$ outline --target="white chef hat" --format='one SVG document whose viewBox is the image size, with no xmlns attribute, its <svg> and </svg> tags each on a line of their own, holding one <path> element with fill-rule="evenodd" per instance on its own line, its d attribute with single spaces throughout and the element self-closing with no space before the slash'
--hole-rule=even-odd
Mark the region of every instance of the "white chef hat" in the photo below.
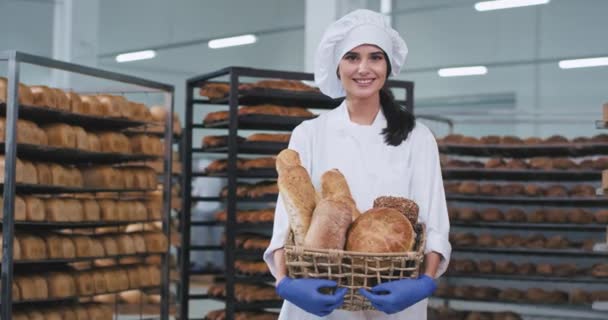
<svg viewBox="0 0 608 320">
<path fill-rule="evenodd" d="M 315 83 L 323 93 L 333 98 L 345 96 L 345 92 L 336 72 L 340 61 L 344 54 L 356 47 L 363 44 L 370 44 L 375 45 L 382 49 L 388 56 L 392 70 L 391 75 L 397 75 L 406 59 L 408 51 L 406 43 L 390 25 L 384 15 L 370 10 L 360 9 L 348 14 L 330 25 L 325 32 L 316 52 L 314 69 Z"/>
</svg>

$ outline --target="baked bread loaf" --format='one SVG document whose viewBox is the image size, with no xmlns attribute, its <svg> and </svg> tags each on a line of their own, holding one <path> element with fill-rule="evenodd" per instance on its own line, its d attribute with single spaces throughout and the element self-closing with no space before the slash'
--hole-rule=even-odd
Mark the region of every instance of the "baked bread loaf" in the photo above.
<svg viewBox="0 0 608 320">
<path fill-rule="evenodd" d="M 203 120 L 204 125 L 205 124 L 210 124 L 215 122 L 224 121 L 229 119 L 229 112 L 227 111 L 214 111 L 216 112 L 211 112 L 207 113 Z"/>
<path fill-rule="evenodd" d="M 97 95 L 96 97 L 99 102 L 100 106 L 101 112 L 104 116 L 115 117 L 122 117 L 121 109 L 125 109 L 125 102 L 123 99 L 119 99 L 117 96 L 107 95 Z"/>
<path fill-rule="evenodd" d="M 81 168 L 83 179 L 84 186 L 90 188 L 99 188 L 120 189 L 124 188 L 124 181 L 123 177 L 118 170 L 110 166 L 92 166 L 92 167 Z"/>
<path fill-rule="evenodd" d="M 55 273 L 51 273 L 47 275 L 49 298 L 64 298 L 74 296 L 76 295 L 76 286 L 74 280 L 72 276 L 66 273 L 61 273 L 57 272 Z"/>
<path fill-rule="evenodd" d="M 291 229 L 294 235 L 294 241 L 296 245 L 303 245 L 310 223 L 314 209 L 316 206 L 316 193 L 310 177 L 305 168 L 301 166 L 298 154 L 294 150 L 288 151 L 283 150 L 277 157 L 278 185 L 281 197 L 283 201 L 288 217 Z M 298 156 L 297 161 L 291 156 Z"/>
<path fill-rule="evenodd" d="M 315 88 L 307 85 L 301 82 L 296 80 L 278 79 L 269 79 L 267 80 L 262 80 L 252 83 L 244 83 L 239 85 L 239 90 L 249 90 L 257 88 L 276 89 L 280 90 L 299 91 L 307 91 L 314 92 L 319 91 Z"/>
<path fill-rule="evenodd" d="M 100 102 L 96 96 L 92 96 L 82 95 L 79 97 L 81 98 L 82 106 L 83 111 L 90 115 L 97 116 L 103 116 L 104 114 L 102 107 Z"/>
<path fill-rule="evenodd" d="M 16 195 L 14 199 L 14 219 L 17 221 L 22 221 L 27 220 L 27 207 L 25 202 L 22 197 Z M 0 219 L 4 218 L 3 217 L 3 199 L 4 198 L 0 197 Z"/>
<path fill-rule="evenodd" d="M 69 102 L 66 96 L 64 91 L 56 88 L 48 88 L 52 91 L 55 98 L 56 108 L 61 110 L 68 111 L 70 110 Z"/>
<path fill-rule="evenodd" d="M 357 208 L 346 179 L 342 173 L 337 169 L 333 169 L 325 172 L 321 177 L 321 197 L 324 199 L 340 202 L 347 206 L 351 214 L 352 221 L 356 220 L 361 214 Z"/>
<path fill-rule="evenodd" d="M 502 221 L 504 220 L 504 216 L 502 212 L 497 208 L 486 208 L 480 213 L 481 220 L 486 221 L 494 222 L 498 221 Z"/>
<path fill-rule="evenodd" d="M 131 151 L 135 154 L 141 154 L 161 156 L 163 155 L 163 145 L 161 139 L 153 136 L 145 135 L 135 135 L 130 138 Z"/>
<path fill-rule="evenodd" d="M 19 104 L 23 105 L 32 106 L 34 105 L 34 97 L 29 87 L 20 83 L 18 86 L 18 100 Z M 6 78 L 0 76 L 0 103 L 7 103 L 8 86 L 8 82 Z"/>
<path fill-rule="evenodd" d="M 246 138 L 246 141 L 255 142 L 269 142 L 288 143 L 290 139 L 291 135 L 289 134 L 277 134 L 261 133 L 257 133 L 251 135 Z"/>
<path fill-rule="evenodd" d="M 458 213 L 458 220 L 465 221 L 474 221 L 479 219 L 479 212 L 476 210 L 472 208 L 459 208 Z"/>
<path fill-rule="evenodd" d="M 97 134 L 98 139 L 99 137 L 101 152 L 114 153 L 130 154 L 132 150 L 130 141 L 128 137 L 123 134 L 115 132 L 102 132 Z"/>
<path fill-rule="evenodd" d="M 48 258 L 45 242 L 40 238 L 36 236 L 30 235 L 18 235 L 14 241 L 14 243 L 16 239 L 19 243 L 20 251 L 20 258 L 24 260 L 43 260 Z"/>
<path fill-rule="evenodd" d="M 352 216 L 351 207 L 345 203 L 328 199 L 321 199 L 314 210 L 309 228 L 304 241 L 304 246 L 312 248 L 323 249 L 332 249 L 343 250 L 346 240 L 346 234 L 352 220 Z"/>
<path fill-rule="evenodd" d="M 415 243 L 416 235 L 411 223 L 403 214 L 396 210 L 391 208 L 373 208 L 363 214 L 353 222 L 348 231 L 347 237 L 346 250 L 350 251 L 374 253 L 404 252 L 412 250 Z"/>
<path fill-rule="evenodd" d="M 48 139 L 48 145 L 63 148 L 76 148 L 76 133 L 73 127 L 69 125 L 61 123 L 57 123 L 53 124 L 44 125 L 42 128 L 45 132 Z"/>
<path fill-rule="evenodd" d="M 168 241 L 164 234 L 158 232 L 152 233 L 148 232 L 142 234 L 144 238 L 145 242 L 146 249 L 148 253 L 163 253 L 167 251 L 169 246 Z"/>
<path fill-rule="evenodd" d="M 33 101 L 32 105 L 38 107 L 57 108 L 57 103 L 55 93 L 52 89 L 46 86 L 30 86 L 29 88 L 33 97 Z"/>
</svg>

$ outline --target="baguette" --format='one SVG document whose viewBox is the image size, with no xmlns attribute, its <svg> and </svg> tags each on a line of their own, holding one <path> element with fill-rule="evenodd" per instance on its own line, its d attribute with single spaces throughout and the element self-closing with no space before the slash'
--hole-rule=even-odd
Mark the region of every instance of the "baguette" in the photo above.
<svg viewBox="0 0 608 320">
<path fill-rule="evenodd" d="M 343 203 L 348 206 L 352 217 L 352 221 L 356 220 L 361 214 L 357 208 L 344 175 L 337 169 L 333 169 L 324 173 L 321 178 L 321 197 L 324 199 L 329 199 Z"/>
<path fill-rule="evenodd" d="M 312 248 L 323 249 L 333 249 L 342 250 L 345 244 L 347 231 L 352 219 L 351 207 L 346 203 L 327 199 L 323 199 L 318 204 L 314 210 L 309 229 L 305 236 L 304 246 Z"/>
<path fill-rule="evenodd" d="M 310 177 L 305 168 L 299 165 L 300 161 L 297 152 L 291 151 L 294 153 L 280 153 L 277 159 L 277 167 L 279 171 L 278 185 L 282 200 L 283 200 L 291 228 L 294 234 L 294 240 L 296 245 L 304 245 L 306 234 L 309 228 L 312 214 L 316 206 L 316 193 Z M 286 160 L 280 155 L 288 154 L 292 157 Z"/>
</svg>

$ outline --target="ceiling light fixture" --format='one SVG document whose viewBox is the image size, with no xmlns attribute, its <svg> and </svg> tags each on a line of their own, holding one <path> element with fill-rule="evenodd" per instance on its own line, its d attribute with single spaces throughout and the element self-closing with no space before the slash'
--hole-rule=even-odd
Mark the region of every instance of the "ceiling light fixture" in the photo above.
<svg viewBox="0 0 608 320">
<path fill-rule="evenodd" d="M 120 63 L 140 60 L 151 59 L 155 57 L 157 53 L 153 50 L 145 50 L 143 51 L 132 52 L 120 54 L 115 57 L 116 61 Z"/>
<path fill-rule="evenodd" d="M 477 75 L 483 75 L 487 74 L 488 70 L 485 66 L 471 66 L 467 67 L 447 68 L 438 69 L 439 76 L 444 77 L 468 76 Z"/>
<path fill-rule="evenodd" d="M 583 68 L 590 67 L 608 66 L 608 57 L 596 57 L 594 58 L 576 59 L 559 61 L 559 67 L 562 69 Z"/>
<path fill-rule="evenodd" d="M 251 44 L 257 42 L 257 37 L 252 34 L 243 35 L 239 36 L 223 38 L 211 40 L 208 43 L 209 48 L 215 49 L 228 47 L 244 45 Z"/>
<path fill-rule="evenodd" d="M 477 11 L 487 11 L 503 9 L 507 9 L 519 7 L 528 6 L 548 4 L 551 0 L 497 0 L 493 1 L 484 1 L 476 3 L 474 6 Z"/>
</svg>

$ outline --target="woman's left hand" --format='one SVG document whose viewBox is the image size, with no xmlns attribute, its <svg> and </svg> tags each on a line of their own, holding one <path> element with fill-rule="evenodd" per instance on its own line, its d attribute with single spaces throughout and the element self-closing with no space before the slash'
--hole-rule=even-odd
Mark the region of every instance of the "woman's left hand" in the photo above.
<svg viewBox="0 0 608 320">
<path fill-rule="evenodd" d="M 432 295 L 437 287 L 433 279 L 427 275 L 423 275 L 417 279 L 405 279 L 383 283 L 371 288 L 370 292 L 362 288 L 358 290 L 361 294 L 366 297 L 371 303 L 373 307 L 388 314 L 397 313 Z"/>
</svg>

